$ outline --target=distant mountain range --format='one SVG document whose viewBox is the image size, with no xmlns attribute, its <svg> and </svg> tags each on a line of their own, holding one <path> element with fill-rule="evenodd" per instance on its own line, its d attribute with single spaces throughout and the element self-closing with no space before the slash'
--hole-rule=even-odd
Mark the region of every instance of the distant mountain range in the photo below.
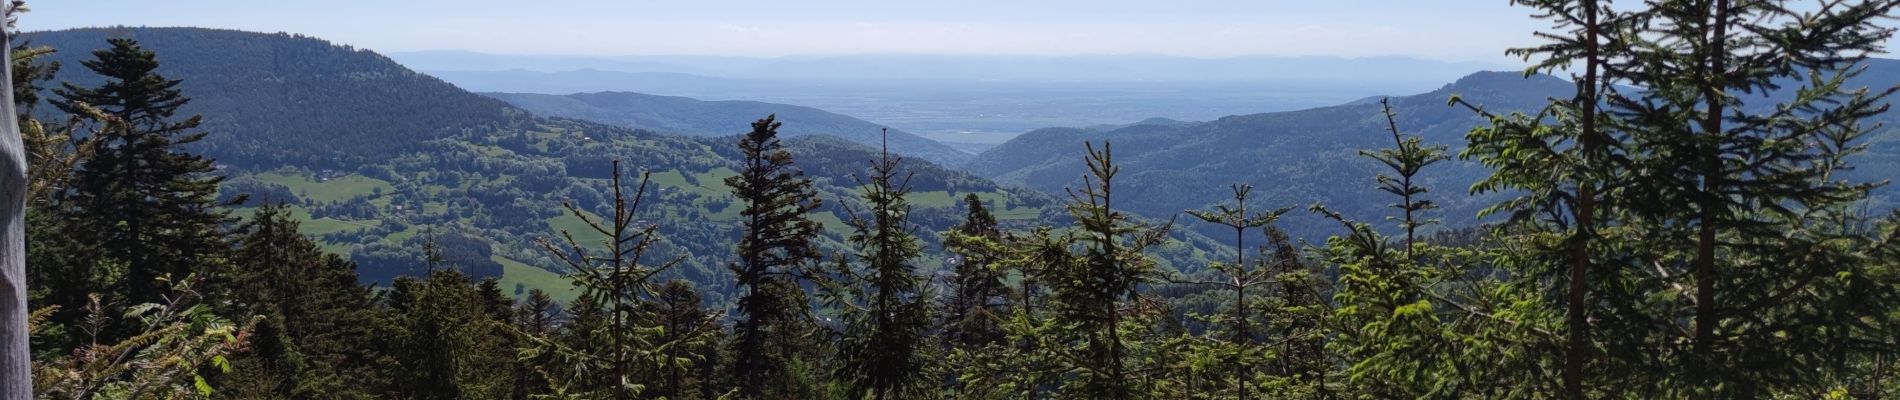
<svg viewBox="0 0 1900 400">
<path fill-rule="evenodd" d="M 1050 128 L 1031 131 L 973 157 L 963 168 L 1006 184 L 1020 184 L 1055 195 L 1081 182 L 1083 142 L 1112 142 L 1116 159 L 1125 170 L 1118 203 L 1139 214 L 1161 218 L 1229 199 L 1230 183 L 1248 183 L 1260 188 L 1255 197 L 1265 206 L 1303 206 L 1319 202 L 1362 220 L 1389 214 L 1390 196 L 1375 189 L 1375 176 L 1384 170 L 1358 151 L 1392 146 L 1376 97 L 1335 106 L 1293 111 L 1231 116 L 1205 122 L 1160 121 L 1122 126 L 1083 128 Z M 1565 98 L 1575 92 L 1571 82 L 1544 75 L 1525 77 L 1519 72 L 1484 72 L 1472 74 L 1428 93 L 1390 98 L 1401 131 L 1422 136 L 1427 143 L 1448 145 L 1453 156 L 1464 147 L 1464 136 L 1470 129 L 1488 123 L 1464 108 L 1446 105 L 1454 94 L 1494 112 L 1534 111 L 1549 98 Z M 1433 215 L 1452 227 L 1474 225 L 1477 211 L 1499 199 L 1497 195 L 1470 195 L 1467 189 L 1489 171 L 1471 162 L 1453 159 L 1426 170 L 1423 184 L 1434 190 L 1426 196 L 1444 207 Z M 1852 178 L 1873 183 L 1892 178 L 1900 168 L 1900 132 L 1889 128 L 1867 139 L 1868 152 L 1852 160 L 1859 169 L 1848 172 Z M 1849 85 L 1883 88 L 1900 84 L 1900 60 L 1872 60 L 1866 72 Z M 1309 214 L 1298 213 L 1285 221 L 1289 230 L 1313 240 L 1335 232 L 1334 225 Z M 1900 193 L 1889 186 L 1878 191 L 1871 209 L 1893 209 Z M 1898 114 L 1890 112 L 1876 119 L 1892 127 Z"/>
<path fill-rule="evenodd" d="M 1446 62 L 1404 57 L 1369 57 L 1363 58 L 1252 56 L 1224 58 L 1202 58 L 1156 55 L 1097 55 L 1057 56 L 888 54 L 791 56 L 770 58 L 702 56 L 626 56 L 622 57 L 488 54 L 462 51 L 391 52 L 391 57 L 412 68 L 427 71 L 489 71 L 518 69 L 547 72 L 587 69 L 626 72 L 672 72 L 725 78 L 810 81 L 864 81 L 899 80 L 1040 82 L 1133 82 L 1158 81 L 1273 82 L 1444 82 L 1475 70 L 1508 68 L 1498 64 L 1469 62 Z"/>
<path fill-rule="evenodd" d="M 539 115 L 580 119 L 633 128 L 700 136 L 732 136 L 748 132 L 752 120 L 774 113 L 785 124 L 780 133 L 785 136 L 830 135 L 875 148 L 882 144 L 881 125 L 851 117 L 808 107 L 751 101 L 702 101 L 686 97 L 662 96 L 628 92 L 598 92 L 561 95 L 513 93 L 484 93 Z M 889 130 L 889 145 L 893 152 L 924 159 L 946 165 L 958 165 L 972 155 L 941 143 L 899 130 Z"/>
</svg>

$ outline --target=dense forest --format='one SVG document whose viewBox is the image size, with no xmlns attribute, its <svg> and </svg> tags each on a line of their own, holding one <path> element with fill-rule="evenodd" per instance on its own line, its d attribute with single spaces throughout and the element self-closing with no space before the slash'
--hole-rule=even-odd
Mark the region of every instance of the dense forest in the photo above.
<svg viewBox="0 0 1900 400">
<path fill-rule="evenodd" d="M 24 261 L 30 344 L 31 358 L 31 386 L 0 391 L 52 399 L 297 398 L 488 399 L 1351 398 L 1889 398 L 1899 391 L 1900 321 L 1900 216 L 1870 200 L 1886 182 L 1856 171 L 1898 86 L 1868 87 L 1865 67 L 1895 31 L 1882 26 L 1900 1 L 1825 2 L 1811 10 L 1775 2 L 1668 0 L 1615 5 L 1596 0 L 1516 0 L 1552 24 L 1537 46 L 1507 50 L 1530 61 L 1535 84 L 1569 86 L 1531 107 L 1439 93 L 1437 110 L 1483 121 L 1450 144 L 1408 126 L 1407 99 L 1376 99 L 1328 110 L 1364 148 L 1351 155 L 1382 170 L 1307 191 L 1370 189 L 1386 207 L 1338 207 L 1321 196 L 1288 200 L 1277 187 L 1206 183 L 1232 200 L 1163 220 L 1140 218 L 1129 206 L 1162 207 L 1176 184 L 1204 181 L 1143 174 L 1141 150 L 1072 130 L 1056 143 L 1083 173 L 1056 197 L 1011 191 L 978 177 L 832 137 L 783 139 L 777 115 L 759 115 L 739 137 L 689 138 L 530 115 L 429 79 L 403 80 L 483 119 L 388 127 L 277 137 L 258 119 L 209 121 L 193 112 L 194 90 L 217 87 L 166 76 L 163 51 L 101 29 L 87 52 L 20 42 L 6 67 L 21 146 L 0 146 L 28 164 L 16 184 L 25 218 L 0 251 Z M 1313 169 L 1241 143 L 1195 155 L 1275 171 Z M 520 259 L 549 264 L 561 286 L 508 285 L 498 272 Z M 1297 214 L 1329 221 L 1324 242 L 1301 241 L 1283 223 Z M 362 124 L 348 115 L 315 116 L 286 103 L 257 106 L 348 127 Z M 387 99 L 342 99 L 334 107 L 406 114 L 430 110 L 371 110 Z M 305 225 L 328 220 L 371 225 L 311 236 Z M 1218 129 L 1206 124 L 1141 124 L 1127 130 Z M 408 70 L 346 75 L 368 86 Z M 1473 176 L 1471 187 L 1444 186 L 1445 174 Z M 360 188 L 341 198 L 316 181 Z M 493 244 L 533 242 L 537 254 Z"/>
</svg>

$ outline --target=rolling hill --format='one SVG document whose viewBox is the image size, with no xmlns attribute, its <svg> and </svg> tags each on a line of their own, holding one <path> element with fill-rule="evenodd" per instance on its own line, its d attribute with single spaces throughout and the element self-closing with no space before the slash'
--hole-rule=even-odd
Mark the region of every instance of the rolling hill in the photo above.
<svg viewBox="0 0 1900 400">
<path fill-rule="evenodd" d="M 135 28 L 119 27 L 26 33 L 21 38 L 31 44 L 59 49 L 50 59 L 63 65 L 56 79 L 91 86 L 102 80 L 81 66 L 81 61 L 92 59 L 91 51 L 107 47 L 106 38 L 133 38 L 158 55 L 163 75 L 183 80 L 180 88 L 195 99 L 180 112 L 204 115 L 203 129 L 216 133 L 204 140 L 202 149 L 226 164 L 250 166 L 293 165 L 345 168 L 420 149 L 423 142 L 453 136 L 457 131 L 511 123 L 527 116 L 502 101 L 471 94 L 441 80 L 408 69 L 376 53 L 298 35 L 256 33 L 231 30 L 187 28 Z M 42 106 L 40 112 L 57 112 L 51 106 Z"/>
<path fill-rule="evenodd" d="M 1228 199 L 1230 183 L 1249 183 L 1262 189 L 1255 194 L 1265 206 L 1303 206 L 1317 202 L 1368 221 L 1389 213 L 1390 196 L 1375 189 L 1375 177 L 1383 168 L 1357 152 L 1392 145 L 1376 98 L 1329 107 L 1295 111 L 1231 116 L 1208 122 L 1145 124 L 1091 129 L 1053 128 L 1032 131 L 972 158 L 964 169 L 1007 184 L 1019 184 L 1054 194 L 1075 183 L 1084 171 L 1081 156 L 1083 141 L 1110 141 L 1129 178 L 1124 183 L 1128 208 L 1143 215 L 1163 217 Z M 1454 94 L 1497 113 L 1541 108 L 1547 98 L 1569 96 L 1575 88 L 1567 81 L 1544 75 L 1526 77 L 1516 72 L 1482 72 L 1471 74 L 1432 92 L 1390 98 L 1401 131 L 1422 136 L 1427 143 L 1448 145 L 1453 156 L 1464 147 L 1466 132 L 1487 122 L 1462 107 L 1448 106 L 1446 101 Z M 1433 166 L 1425 172 L 1424 185 L 1434 190 L 1427 196 L 1444 207 L 1435 214 L 1448 226 L 1474 225 L 1476 212 L 1497 200 L 1496 195 L 1470 195 L 1467 188 L 1489 172 L 1472 162 L 1455 159 Z M 1889 179 L 1900 169 L 1900 135 L 1889 129 L 1868 139 L 1869 153 L 1858 156 L 1853 178 L 1868 182 Z M 1882 88 L 1900 84 L 1900 61 L 1876 60 L 1851 84 Z M 1305 213 L 1296 213 L 1285 222 L 1294 234 L 1315 240 L 1334 233 L 1336 225 Z M 1893 209 L 1896 190 L 1887 186 L 1876 193 L 1874 209 Z M 1891 126 L 1896 113 L 1881 116 Z"/>
<path fill-rule="evenodd" d="M 204 115 L 210 143 L 197 149 L 218 160 L 221 173 L 229 177 L 221 194 L 249 193 L 267 201 L 287 203 L 303 223 L 300 230 L 319 239 L 327 251 L 349 255 L 366 281 L 382 281 L 423 271 L 421 245 L 432 240 L 445 251 L 448 264 L 481 277 L 496 277 L 517 295 L 529 288 L 549 289 L 558 296 L 573 295 L 552 259 L 533 243 L 567 230 L 592 243 L 583 223 L 563 210 L 567 201 L 597 216 L 611 208 L 610 163 L 619 159 L 628 173 L 651 172 L 657 201 L 642 217 L 660 224 L 665 238 L 656 255 L 685 257 L 686 263 L 668 274 L 697 283 L 717 305 L 731 289 L 725 266 L 737 234 L 736 207 L 722 181 L 739 167 L 735 138 L 670 135 L 571 119 L 545 118 L 400 67 L 378 55 L 303 36 L 189 28 L 115 28 L 33 33 L 34 43 L 59 48 L 64 78 L 86 84 L 89 73 L 76 63 L 111 37 L 132 37 L 159 54 L 161 75 L 182 80 L 185 94 L 195 99 L 186 111 Z M 1052 197 L 1037 192 L 1003 187 L 983 178 L 918 159 L 905 166 L 916 173 L 916 219 L 926 240 L 960 220 L 956 199 L 971 192 L 987 200 L 1007 224 L 1047 221 L 1055 215 Z M 875 149 L 837 139 L 809 136 L 787 141 L 829 205 L 812 216 L 828 229 L 822 243 L 835 249 L 845 234 L 841 204 L 854 201 L 854 174 L 862 174 Z M 1176 265 L 1199 265 L 1209 244 L 1175 248 Z M 765 115 L 734 115 L 740 125 Z M 923 259 L 927 271 L 938 264 Z"/>
<path fill-rule="evenodd" d="M 686 97 L 662 96 L 628 92 L 596 92 L 559 95 L 516 93 L 483 93 L 539 115 L 580 119 L 626 127 L 700 136 L 720 136 L 740 134 L 748 130 L 750 121 L 764 115 L 773 114 L 786 123 L 780 133 L 789 137 L 816 135 L 831 135 L 869 146 L 880 146 L 882 125 L 809 107 L 751 101 L 702 101 Z M 941 143 L 898 130 L 890 130 L 889 141 L 892 152 L 948 165 L 960 164 L 971 155 Z"/>
</svg>

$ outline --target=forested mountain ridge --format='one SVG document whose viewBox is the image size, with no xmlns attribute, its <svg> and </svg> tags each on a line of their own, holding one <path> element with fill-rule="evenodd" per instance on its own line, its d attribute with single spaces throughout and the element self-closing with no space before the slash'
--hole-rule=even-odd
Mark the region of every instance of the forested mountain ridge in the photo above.
<svg viewBox="0 0 1900 400">
<path fill-rule="evenodd" d="M 501 101 L 469 93 L 443 81 L 408 69 L 377 53 L 301 35 L 200 28 L 109 27 L 25 33 L 20 38 L 33 45 L 59 49 L 47 59 L 63 64 L 55 80 L 95 86 L 101 79 L 82 68 L 79 62 L 92 58 L 91 51 L 105 47 L 107 38 L 133 38 L 158 54 L 161 74 L 184 81 L 180 87 L 196 99 L 180 112 L 204 115 L 204 130 L 216 132 L 198 146 L 222 164 L 249 166 L 295 165 L 328 168 L 348 168 L 418 149 L 422 142 L 450 136 L 459 130 L 504 123 L 527 117 Z M 36 107 L 43 113 L 52 107 Z"/>
<path fill-rule="evenodd" d="M 1009 184 L 1019 184 L 1056 194 L 1084 171 L 1080 160 L 1043 149 L 1075 148 L 1085 141 L 1111 141 L 1130 170 L 1128 187 L 1141 193 L 1129 196 L 1128 208 L 1144 215 L 1167 216 L 1226 199 L 1226 183 L 1249 183 L 1262 188 L 1256 200 L 1274 207 L 1322 203 L 1348 214 L 1376 213 L 1388 204 L 1372 183 L 1377 163 L 1359 155 L 1359 150 L 1391 145 L 1377 97 L 1335 106 L 1304 110 L 1232 116 L 1213 121 L 1176 124 L 1141 124 L 1110 129 L 1052 128 L 1031 131 L 970 159 L 964 169 Z M 1576 88 L 1570 82 L 1551 76 L 1499 71 L 1474 73 L 1429 93 L 1389 98 L 1400 129 L 1429 143 L 1449 146 L 1452 155 L 1465 147 L 1465 134 L 1488 121 L 1465 107 L 1447 104 L 1455 96 L 1497 114 L 1534 113 L 1550 98 L 1569 98 Z M 1433 190 L 1427 196 L 1442 207 L 1445 227 L 1473 226 L 1478 210 L 1495 202 L 1496 195 L 1468 195 L 1467 190 L 1485 174 L 1480 165 L 1454 158 L 1420 177 L 1423 185 Z M 1872 183 L 1891 178 L 1900 167 L 1900 135 L 1888 130 L 1867 139 L 1868 152 L 1855 156 L 1856 170 L 1847 172 L 1854 178 Z M 1848 84 L 1880 89 L 1900 83 L 1900 61 L 1875 59 L 1868 62 L 1868 71 Z M 1295 215 L 1285 220 L 1288 231 L 1314 240 L 1335 233 L 1328 229 L 1334 225 L 1318 217 Z M 1892 208 L 1892 188 L 1883 188 L 1873 200 L 1875 209 Z M 1888 121 L 1900 114 L 1889 112 L 1873 120 Z"/>
<path fill-rule="evenodd" d="M 686 97 L 653 95 L 629 92 L 595 92 L 558 95 L 522 93 L 482 93 L 500 99 L 537 115 L 581 119 L 625 127 L 699 136 L 726 136 L 745 131 L 748 118 L 775 113 L 786 125 L 780 134 L 790 137 L 825 134 L 839 137 L 868 146 L 879 146 L 883 138 L 879 136 L 883 126 L 856 118 L 809 107 L 752 101 L 703 101 Z M 948 165 L 958 165 L 971 155 L 937 142 L 899 130 L 889 130 L 889 145 L 892 152 Z"/>
<path fill-rule="evenodd" d="M 303 233 L 318 238 L 326 251 L 349 256 L 365 281 L 388 282 L 397 276 L 418 276 L 427 271 L 423 246 L 433 241 L 447 263 L 477 278 L 496 277 L 515 295 L 545 288 L 564 301 L 573 293 L 556 261 L 535 242 L 568 231 L 591 243 L 593 232 L 562 207 L 567 201 L 597 216 L 611 208 L 611 163 L 618 159 L 629 178 L 650 170 L 654 177 L 648 219 L 660 224 L 666 240 L 655 248 L 655 256 L 684 257 L 685 263 L 666 274 L 698 283 L 710 301 L 722 301 L 737 209 L 723 180 L 739 168 L 734 136 L 680 136 L 574 119 L 545 118 L 406 69 L 377 54 L 296 35 L 190 28 L 108 28 L 34 33 L 35 44 L 54 48 L 63 67 L 58 79 L 83 84 L 99 80 L 78 65 L 112 37 L 130 37 L 157 54 L 160 74 L 183 82 L 179 87 L 193 100 L 180 111 L 204 115 L 207 140 L 192 147 L 216 160 L 224 177 L 221 198 L 247 194 L 253 198 L 238 214 L 249 214 L 253 205 L 283 202 Z M 912 218 L 925 228 L 920 235 L 935 248 L 939 232 L 956 224 L 961 196 L 976 193 L 1006 225 L 1061 218 L 1053 197 L 1033 191 L 1002 187 L 986 179 L 923 160 L 905 158 L 901 168 L 915 173 Z M 835 249 L 843 242 L 848 214 L 868 162 L 879 157 L 876 149 L 825 135 L 788 138 L 787 143 L 827 204 L 813 216 L 825 226 L 824 248 Z M 1174 254 L 1180 262 L 1205 259 L 1205 251 L 1181 246 Z M 740 125 L 767 115 L 735 111 L 725 115 Z M 1185 237 L 1205 249 L 1214 247 L 1203 238 Z"/>
</svg>

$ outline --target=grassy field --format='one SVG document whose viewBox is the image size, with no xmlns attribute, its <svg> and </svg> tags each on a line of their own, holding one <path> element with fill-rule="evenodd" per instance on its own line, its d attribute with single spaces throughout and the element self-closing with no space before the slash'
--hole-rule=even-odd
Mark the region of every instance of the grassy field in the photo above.
<svg viewBox="0 0 1900 400">
<path fill-rule="evenodd" d="M 346 200 L 358 197 L 371 195 L 379 189 L 384 193 L 391 193 L 395 189 L 388 181 L 352 174 L 319 182 L 310 177 L 281 171 L 273 171 L 254 175 L 259 180 L 286 186 L 292 192 L 307 201 L 329 202 Z"/>
<path fill-rule="evenodd" d="M 573 287 L 569 279 L 559 274 L 521 263 L 517 261 L 497 255 L 490 258 L 503 266 L 503 275 L 499 282 L 504 293 L 518 297 L 525 296 L 525 291 L 519 295 L 515 295 L 513 291 L 517 284 L 526 289 L 540 289 L 547 293 L 554 299 L 564 304 L 571 302 L 580 294 L 578 289 Z"/>
</svg>

